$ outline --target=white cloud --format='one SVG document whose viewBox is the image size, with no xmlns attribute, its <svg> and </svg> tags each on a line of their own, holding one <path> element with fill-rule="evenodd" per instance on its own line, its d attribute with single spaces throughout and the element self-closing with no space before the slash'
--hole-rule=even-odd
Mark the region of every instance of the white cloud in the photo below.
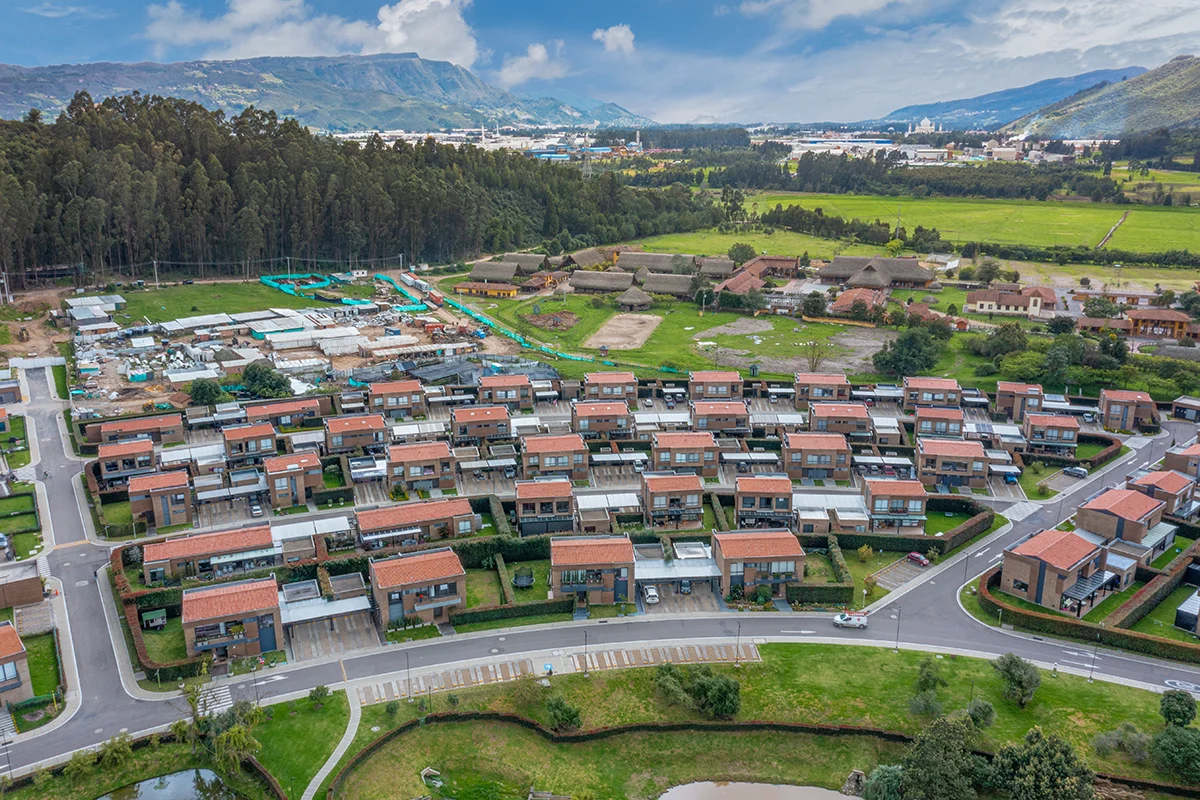
<svg viewBox="0 0 1200 800">
<path fill-rule="evenodd" d="M 525 55 L 506 57 L 501 68 L 496 75 L 496 80 L 501 87 L 508 89 L 535 79 L 552 80 L 564 77 L 569 73 L 569 67 L 566 61 L 560 58 L 564 44 L 563 40 L 555 40 L 550 43 L 554 48 L 553 56 L 545 45 L 538 43 L 530 44 L 527 48 Z"/>
<path fill-rule="evenodd" d="M 592 39 L 603 44 L 605 52 L 620 52 L 631 56 L 635 49 L 635 35 L 628 24 L 620 24 L 606 28 L 596 29 L 592 34 Z"/>
<path fill-rule="evenodd" d="M 802 30 L 821 30 L 837 19 L 845 17 L 864 17 L 880 11 L 890 6 L 901 6 L 909 4 L 912 0 L 745 0 L 740 7 L 741 12 L 748 16 L 759 16 L 777 12 L 781 24 L 786 28 Z"/>
<path fill-rule="evenodd" d="M 107 11 L 90 6 L 68 5 L 60 5 L 49 2 L 44 2 L 38 5 L 19 9 L 23 12 L 51 19 L 65 19 L 69 18 L 90 19 L 103 19 L 113 16 L 112 12 Z"/>
<path fill-rule="evenodd" d="M 202 47 L 207 58 L 239 58 L 292 55 L 303 56 L 415 51 L 424 58 L 449 61 L 470 68 L 478 58 L 478 48 L 473 32 L 462 15 L 472 0 L 404 0 L 378 8 L 377 21 L 349 20 L 335 15 L 319 14 L 304 0 L 226 0 L 226 13 L 209 18 L 175 0 L 148 6 L 149 22 L 144 32 L 160 58 L 176 47 Z"/>
</svg>

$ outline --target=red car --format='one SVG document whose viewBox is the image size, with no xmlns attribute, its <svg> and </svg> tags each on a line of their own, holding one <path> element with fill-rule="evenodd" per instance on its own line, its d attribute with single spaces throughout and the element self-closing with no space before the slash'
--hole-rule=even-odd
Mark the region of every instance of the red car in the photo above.
<svg viewBox="0 0 1200 800">
<path fill-rule="evenodd" d="M 908 560 L 922 567 L 926 567 L 930 565 L 930 560 L 925 556 L 916 551 L 908 553 L 907 558 Z"/>
</svg>

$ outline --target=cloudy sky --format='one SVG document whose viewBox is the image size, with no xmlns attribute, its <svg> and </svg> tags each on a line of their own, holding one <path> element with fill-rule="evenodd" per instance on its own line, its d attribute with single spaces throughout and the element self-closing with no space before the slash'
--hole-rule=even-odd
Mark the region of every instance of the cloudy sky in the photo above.
<svg viewBox="0 0 1200 800">
<path fill-rule="evenodd" d="M 517 92 L 611 101 L 663 122 L 852 120 L 879 116 L 906 104 L 964 97 L 1089 70 L 1134 65 L 1155 66 L 1180 53 L 1200 53 L 1200 1 L 1185 0 L 649 0 L 590 3 L 537 0 L 297 0 L 0 0 L 0 61 L 30 66 L 68 62 L 161 60 L 415 51 L 424 57 L 451 61 L 474 71 L 488 81 Z"/>
</svg>

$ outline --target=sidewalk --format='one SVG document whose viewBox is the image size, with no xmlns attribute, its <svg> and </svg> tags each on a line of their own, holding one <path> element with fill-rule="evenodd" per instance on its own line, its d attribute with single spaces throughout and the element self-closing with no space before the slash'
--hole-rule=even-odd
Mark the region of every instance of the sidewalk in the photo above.
<svg viewBox="0 0 1200 800">
<path fill-rule="evenodd" d="M 47 587 L 52 589 L 54 593 L 51 598 L 56 624 L 59 628 L 60 656 L 67 687 L 64 696 L 64 709 L 52 722 L 27 733 L 17 734 L 9 738 L 9 744 L 19 744 L 52 733 L 69 722 L 82 706 L 82 689 L 80 685 L 78 665 L 72 644 L 70 622 L 60 579 L 50 577 L 46 582 Z"/>
</svg>

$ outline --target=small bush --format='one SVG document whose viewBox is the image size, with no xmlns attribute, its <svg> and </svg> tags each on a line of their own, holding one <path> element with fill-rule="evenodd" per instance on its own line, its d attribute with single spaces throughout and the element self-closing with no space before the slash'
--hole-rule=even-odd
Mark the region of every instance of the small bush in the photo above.
<svg viewBox="0 0 1200 800">
<path fill-rule="evenodd" d="M 331 692 L 329 688 L 325 685 L 317 685 L 311 689 L 308 695 L 308 700 L 313 707 L 318 709 L 322 707 L 326 699 L 330 696 Z"/>
<path fill-rule="evenodd" d="M 547 711 L 551 727 L 555 730 L 563 731 L 570 730 L 578 730 L 581 726 L 581 714 L 578 708 L 570 705 L 559 696 L 553 696 L 547 703 Z"/>
<path fill-rule="evenodd" d="M 386 713 L 391 717 L 395 717 L 398 713 L 400 709 L 400 703 L 396 700 L 390 700 L 385 706 Z"/>
<path fill-rule="evenodd" d="M 991 703 L 981 698 L 974 698 L 968 705 L 966 711 L 978 731 L 991 726 L 994 723 L 996 714 L 994 708 Z"/>
<path fill-rule="evenodd" d="M 1103 732 L 1094 737 L 1092 744 L 1094 752 L 1101 757 L 1106 757 L 1115 752 L 1124 753 L 1133 763 L 1144 763 L 1149 759 L 1150 755 L 1151 738 L 1148 734 L 1140 732 L 1134 724 L 1126 722 L 1115 730 Z"/>
<path fill-rule="evenodd" d="M 909 707 L 910 713 L 916 716 L 920 716 L 937 717 L 942 715 L 943 707 L 941 702 L 938 698 L 936 691 L 930 690 L 921 692 L 915 695 L 910 702 Z"/>
</svg>

